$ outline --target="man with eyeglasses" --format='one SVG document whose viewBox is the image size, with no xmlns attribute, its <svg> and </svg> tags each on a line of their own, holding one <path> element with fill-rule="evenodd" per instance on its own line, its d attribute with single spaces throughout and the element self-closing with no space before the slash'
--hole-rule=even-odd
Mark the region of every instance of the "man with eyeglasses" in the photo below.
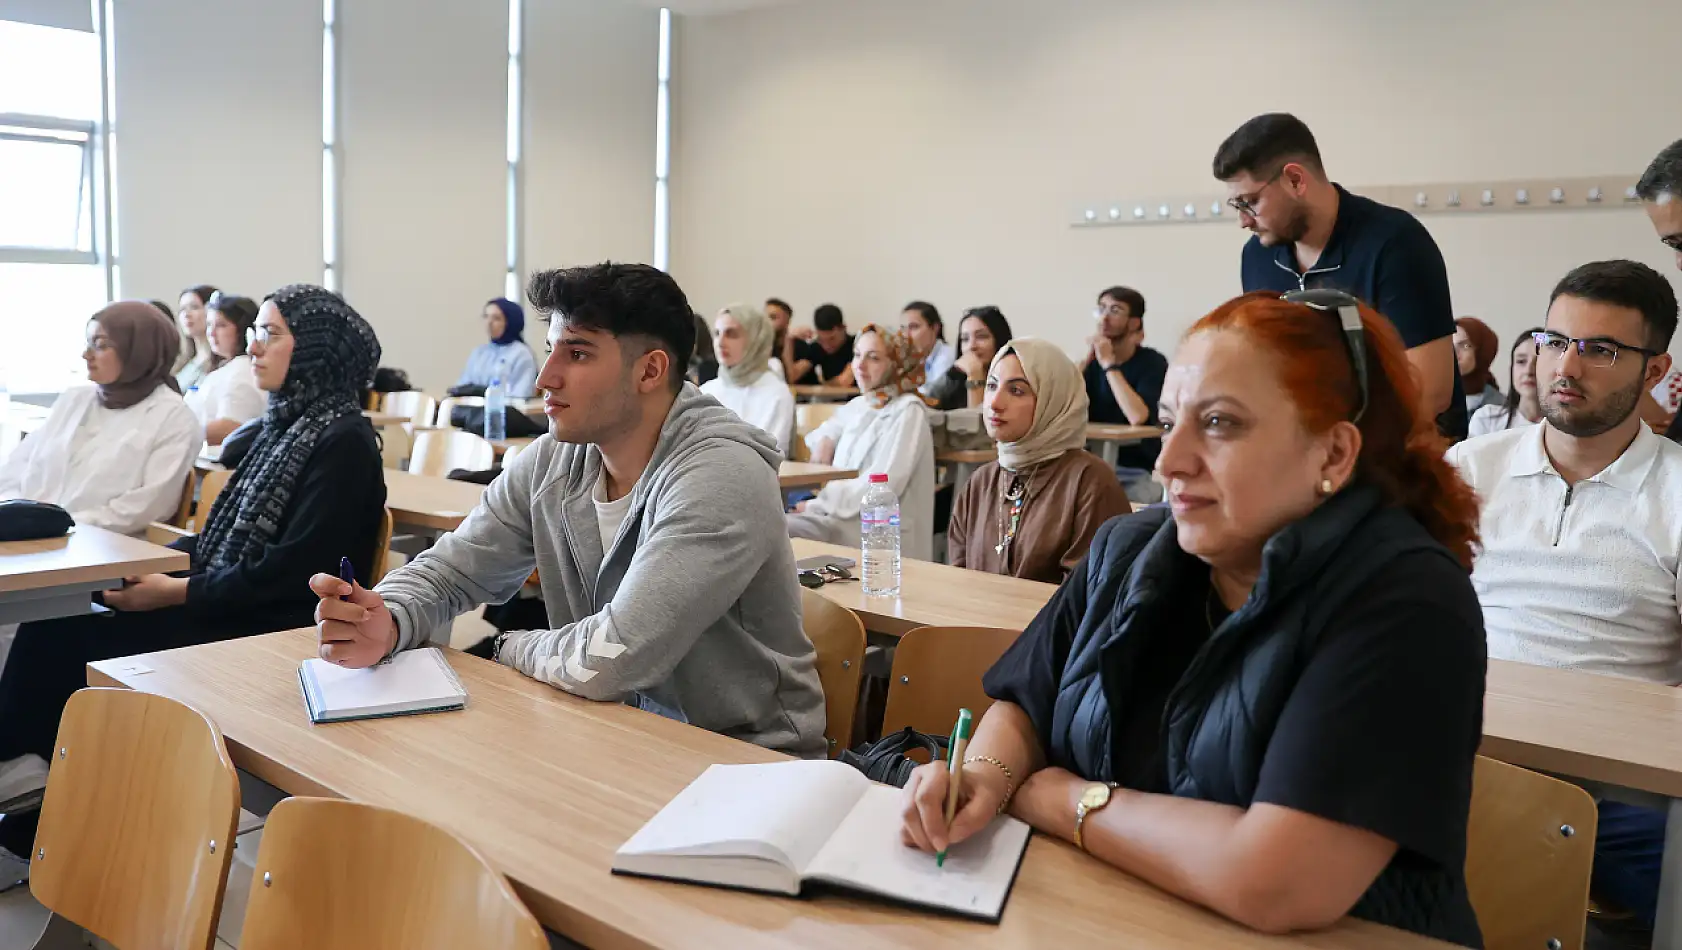
<svg viewBox="0 0 1682 950">
<path fill-rule="evenodd" d="M 1113 424 L 1156 425 L 1159 402 L 1169 361 L 1162 353 L 1143 345 L 1145 300 L 1137 290 L 1117 285 L 1100 292 L 1094 314 L 1099 330 L 1092 339 L 1082 370 L 1088 399 L 1090 422 Z M 1147 504 L 1161 499 L 1161 488 L 1150 479 L 1161 440 L 1151 439 L 1117 448 L 1116 471 L 1132 502 Z"/>
<path fill-rule="evenodd" d="M 1407 355 L 1421 389 L 1421 404 L 1446 436 L 1458 440 L 1467 435 L 1468 415 L 1452 344 L 1455 327 L 1446 268 L 1441 253 L 1426 228 L 1410 213 L 1350 193 L 1327 177 L 1315 139 L 1306 124 L 1292 115 L 1272 112 L 1248 120 L 1221 144 L 1213 160 L 1213 174 L 1228 186 L 1228 205 L 1237 212 L 1240 225 L 1254 234 L 1242 251 L 1242 289 L 1286 292 L 1321 288 L 1345 291 L 1368 303 L 1392 322 L 1408 348 Z"/>
<path fill-rule="evenodd" d="M 1544 423 L 1495 433 L 1453 446 L 1447 456 L 1481 498 L 1481 549 L 1471 578 L 1484 612 L 1489 657 L 1677 685 L 1682 684 L 1682 616 L 1679 612 L 1678 558 L 1682 558 L 1682 448 L 1649 429 L 1636 411 L 1639 399 L 1671 366 L 1666 352 L 1678 323 L 1678 301 L 1668 280 L 1645 264 L 1620 260 L 1590 263 L 1574 269 L 1553 289 L 1544 331 L 1537 333 L 1537 377 Z M 1649 928 L 1654 923 L 1666 813 L 1608 801 L 1602 801 L 1592 883 L 1597 896 L 1635 913 Z"/>
</svg>

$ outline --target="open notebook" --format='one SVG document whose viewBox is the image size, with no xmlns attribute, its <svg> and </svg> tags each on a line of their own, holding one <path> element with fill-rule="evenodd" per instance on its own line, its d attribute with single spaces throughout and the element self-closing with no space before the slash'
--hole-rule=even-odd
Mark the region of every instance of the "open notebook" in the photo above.
<svg viewBox="0 0 1682 950">
<path fill-rule="evenodd" d="M 299 670 L 299 678 L 310 720 L 316 724 L 460 709 L 465 706 L 467 693 L 439 649 L 429 648 L 395 654 L 388 663 L 360 670 L 346 669 L 317 658 L 304 661 Z"/>
<path fill-rule="evenodd" d="M 613 872 L 798 896 L 806 884 L 829 885 L 877 896 L 888 900 L 997 923 L 1029 840 L 1030 827 L 1014 818 L 997 818 L 983 831 L 949 850 L 944 868 L 937 868 L 934 856 L 903 845 L 900 835 L 903 808 L 900 789 L 873 783 L 854 768 L 834 761 L 796 761 L 754 765 L 711 765 L 616 852 Z"/>
</svg>

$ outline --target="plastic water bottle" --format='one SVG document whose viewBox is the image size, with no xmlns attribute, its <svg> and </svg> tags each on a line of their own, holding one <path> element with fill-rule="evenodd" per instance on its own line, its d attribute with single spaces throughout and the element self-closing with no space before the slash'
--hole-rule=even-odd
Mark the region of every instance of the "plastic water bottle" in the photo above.
<svg viewBox="0 0 1682 950">
<path fill-rule="evenodd" d="M 494 442 L 504 440 L 506 435 L 505 394 L 500 379 L 493 379 L 490 386 L 486 389 L 484 399 L 483 434 L 486 439 Z"/>
<path fill-rule="evenodd" d="M 888 485 L 888 476 L 882 472 L 869 475 L 870 487 L 861 501 L 862 589 L 867 596 L 898 596 L 901 585 L 900 536 L 900 507 L 897 497 Z"/>
</svg>

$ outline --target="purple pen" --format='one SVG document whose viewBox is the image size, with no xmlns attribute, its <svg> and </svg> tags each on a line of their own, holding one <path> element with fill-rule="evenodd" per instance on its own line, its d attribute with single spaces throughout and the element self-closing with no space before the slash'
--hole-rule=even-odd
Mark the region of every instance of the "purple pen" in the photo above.
<svg viewBox="0 0 1682 950">
<path fill-rule="evenodd" d="M 354 587 L 356 581 L 353 566 L 348 557 L 341 557 L 339 569 L 339 575 L 342 580 Z M 350 595 L 345 595 L 340 597 L 342 601 L 350 601 Z"/>
</svg>

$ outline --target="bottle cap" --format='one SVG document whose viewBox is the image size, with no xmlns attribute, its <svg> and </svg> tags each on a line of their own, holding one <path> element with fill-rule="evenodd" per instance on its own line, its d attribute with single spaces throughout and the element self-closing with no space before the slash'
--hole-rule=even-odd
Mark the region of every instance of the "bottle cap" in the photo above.
<svg viewBox="0 0 1682 950">
<path fill-rule="evenodd" d="M 888 475 L 885 473 L 873 473 L 869 475 L 869 482 L 872 484 L 884 484 L 888 482 Z"/>
</svg>

